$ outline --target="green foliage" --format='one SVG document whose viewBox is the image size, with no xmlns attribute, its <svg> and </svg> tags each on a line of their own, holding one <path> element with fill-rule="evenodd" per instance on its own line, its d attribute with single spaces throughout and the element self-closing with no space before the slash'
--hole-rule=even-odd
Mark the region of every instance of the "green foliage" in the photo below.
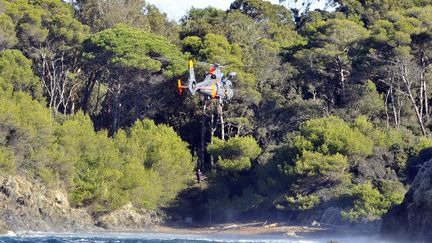
<svg viewBox="0 0 432 243">
<path fill-rule="evenodd" d="M 185 68 L 184 65 L 186 58 L 181 54 L 176 46 L 170 43 L 163 37 L 157 35 L 124 25 L 118 25 L 114 27 L 97 33 L 90 37 L 84 44 L 85 57 L 92 61 L 94 65 L 99 65 L 109 70 L 121 68 L 140 70 L 151 72 L 157 72 L 161 71 L 168 76 L 177 75 L 183 72 Z M 168 61 L 168 65 L 164 64 Z"/>
<path fill-rule="evenodd" d="M 381 183 L 380 187 L 380 191 L 385 199 L 385 200 L 389 205 L 388 209 L 389 207 L 393 205 L 397 205 L 401 203 L 403 201 L 406 190 L 401 182 L 397 180 L 382 180 Z"/>
<path fill-rule="evenodd" d="M 290 11 L 284 7 L 280 5 L 272 4 L 266 1 L 256 0 L 236 0 L 231 4 L 230 9 L 235 10 L 240 10 L 244 14 L 249 16 L 258 22 L 270 17 L 270 20 L 280 24 L 284 24 L 288 26 L 292 25 L 292 15 Z"/>
<path fill-rule="evenodd" d="M 296 165 L 295 167 L 296 173 L 302 174 L 308 176 L 313 176 L 318 175 L 323 176 L 330 180 L 337 180 L 348 168 L 348 159 L 343 155 L 338 153 L 331 155 L 325 155 L 318 152 L 314 152 L 305 150 L 301 154 L 301 155 L 296 161 Z"/>
<path fill-rule="evenodd" d="M 15 32 L 18 42 L 13 47 L 21 51 L 25 56 L 33 61 L 32 66 L 35 73 L 43 86 L 31 91 L 34 96 L 40 95 L 42 87 L 44 88 L 43 92 L 47 99 L 50 108 L 55 112 L 69 113 L 71 108 L 75 107 L 76 95 L 74 93 L 79 86 L 77 77 L 81 70 L 78 64 L 80 61 L 80 51 L 81 43 L 88 34 L 88 27 L 80 23 L 74 16 L 73 8 L 66 2 L 59 0 L 51 0 L 29 1 L 19 0 L 21 1 L 0 1 L 4 14 L 8 15 L 12 20 L 13 24 L 12 28 Z M 27 77 L 18 83 L 27 87 L 31 83 L 24 83 L 30 81 L 28 72 L 23 72 Z M 19 63 L 23 58 L 16 56 L 15 61 Z M 24 63 L 23 69 L 27 68 L 28 63 Z M 12 55 L 19 55 L 16 52 Z M 12 59 L 9 56 L 9 63 Z M 40 85 L 32 85 L 35 87 Z"/>
<path fill-rule="evenodd" d="M 241 66 L 242 64 L 240 57 L 240 53 L 238 53 L 238 47 L 235 45 L 231 45 L 225 37 L 221 35 L 212 34 L 208 34 L 204 37 L 202 45 L 202 49 L 200 49 L 200 54 L 203 58 L 211 63 L 228 63 L 234 66 Z"/>
<path fill-rule="evenodd" d="M 121 24 L 112 28 L 101 31 L 91 36 L 83 44 L 84 56 L 89 65 L 85 68 L 92 78 L 87 87 L 87 102 L 96 82 L 104 84 L 108 91 L 102 103 L 106 112 L 102 115 L 109 116 L 109 134 L 113 135 L 121 126 L 130 125 L 145 113 L 143 107 L 149 107 L 148 104 L 160 99 L 160 106 L 155 107 L 166 106 L 175 93 L 160 95 L 161 83 L 167 82 L 186 71 L 186 57 L 180 51 L 178 47 L 170 43 L 166 38 L 135 28 Z M 122 102 L 130 109 L 121 109 Z M 153 114 L 157 108 L 153 108 L 148 112 Z"/>
<path fill-rule="evenodd" d="M 56 44 L 52 42 L 62 50 L 66 50 L 67 48 L 78 44 L 85 38 L 88 27 L 83 25 L 77 20 L 74 17 L 73 11 L 68 4 L 59 0 L 42 0 L 40 1 L 2 1 L 5 8 L 5 13 L 10 16 L 12 20 L 16 25 L 18 39 L 20 40 L 19 46 L 22 48 L 28 48 L 32 46 L 40 49 L 40 44 L 47 40 L 55 40 Z"/>
<path fill-rule="evenodd" d="M 81 21 L 91 27 L 93 32 L 97 32 L 109 28 L 111 28 L 118 24 L 123 24 L 157 34 L 164 36 L 173 41 L 177 41 L 178 35 L 178 25 L 168 20 L 167 16 L 154 6 L 141 0 L 132 0 L 126 1 L 122 0 L 118 1 L 114 0 L 77 0 L 72 2 L 78 17 Z"/>
<path fill-rule="evenodd" d="M 20 172 L 39 179 L 47 185 L 53 187 L 66 185 L 72 205 L 79 207 L 87 207 L 95 214 L 109 212 L 131 201 L 141 206 L 152 209 L 165 205 L 174 198 L 179 191 L 184 188 L 193 176 L 194 162 L 185 142 L 181 141 L 173 130 L 165 126 L 157 126 L 149 121 L 139 123 L 130 130 L 130 134 L 122 136 L 136 144 L 131 147 L 137 151 L 144 151 L 148 157 L 141 157 L 142 153 L 129 154 L 130 146 L 120 147 L 120 134 L 114 139 L 108 137 L 105 131 L 95 132 L 91 118 L 80 113 L 70 117 L 65 117 L 60 125 L 55 122 L 49 111 L 22 91 L 40 96 L 39 82 L 31 70 L 32 63 L 16 50 L 5 50 L 0 55 L 0 71 L 2 75 L 2 87 L 0 101 L 0 139 L 1 143 L 0 158 L 2 170 L 7 173 L 14 173 L 15 169 Z M 142 139 L 154 137 L 154 141 Z"/>
<path fill-rule="evenodd" d="M 1 12 L 0 17 L 0 31 L 2 38 L 0 42 L 0 49 L 10 48 L 17 44 L 17 39 L 16 34 L 14 29 L 15 25 L 11 18 L 7 15 Z"/>
<path fill-rule="evenodd" d="M 225 141 L 218 138 L 213 138 L 213 144 L 209 144 L 207 149 L 209 153 L 218 158 L 217 162 L 219 167 L 223 170 L 230 171 L 237 171 L 246 170 L 251 167 L 251 160 L 255 159 L 262 151 L 254 138 L 249 136 L 245 137 L 236 136 L 238 137 L 233 137 Z"/>
<path fill-rule="evenodd" d="M 150 189 L 150 194 L 152 191 L 157 194 L 140 200 L 142 204 L 153 205 L 165 205 L 174 198 L 180 191 L 186 187 L 193 177 L 194 160 L 187 148 L 188 144 L 180 139 L 173 129 L 165 125 L 156 125 L 153 121 L 147 120 L 136 122 L 128 131 L 126 136 L 121 134 L 116 135 L 117 145 L 122 153 L 123 159 L 130 170 L 140 165 L 147 170 L 142 173 L 147 173 L 148 181 L 142 183 L 139 187 Z M 123 183 L 129 185 L 134 182 L 129 181 L 130 177 L 125 177 Z M 133 172 L 137 179 L 139 178 L 138 171 Z"/>
<path fill-rule="evenodd" d="M 148 23 L 150 32 L 160 35 L 165 37 L 173 43 L 177 43 L 179 42 L 178 37 L 180 28 L 179 27 L 174 21 L 169 21 L 167 15 L 154 6 L 149 4 L 147 4 L 146 9 L 147 11 L 145 16 Z"/>
<path fill-rule="evenodd" d="M 202 47 L 202 41 L 200 37 L 196 36 L 189 36 L 182 40 L 183 51 L 191 53 L 193 55 L 197 56 L 199 52 Z"/>
<path fill-rule="evenodd" d="M 365 116 L 369 119 L 374 120 L 379 120 L 379 118 L 385 111 L 385 106 L 384 99 L 383 95 L 378 92 L 375 83 L 370 80 L 368 80 L 365 85 L 360 85 L 353 87 L 353 96 L 347 106 L 347 109 L 350 109 L 351 111 L 349 115 L 356 117 L 361 116 Z M 342 113 L 341 116 L 345 116 Z"/>
<path fill-rule="evenodd" d="M 415 152 L 418 154 L 421 150 L 432 147 L 432 138 L 423 136 L 421 137 L 419 137 L 417 142 L 414 147 Z"/>
<path fill-rule="evenodd" d="M 219 28 L 216 26 L 222 22 L 225 15 L 225 11 L 212 7 L 208 7 L 204 9 L 200 9 L 194 8 L 190 9 L 188 16 L 182 20 L 183 24 L 181 34 L 182 38 L 189 36 L 197 36 L 201 38 L 205 36 L 206 34 L 211 33 L 219 33 Z"/>
<path fill-rule="evenodd" d="M 305 210 L 310 209 L 317 205 L 320 201 L 320 198 L 316 195 L 313 194 L 304 196 L 300 195 L 294 196 L 296 197 L 290 196 L 286 196 L 286 200 L 290 205 L 291 208 L 295 210 Z"/>
<path fill-rule="evenodd" d="M 81 21 L 91 27 L 93 31 L 99 31 L 103 29 L 109 28 L 121 23 L 126 24 L 136 27 L 141 27 L 145 28 L 147 24 L 145 17 L 142 12 L 145 7 L 145 2 L 137 0 L 129 1 L 116 1 L 112 0 L 104 1 L 95 0 L 87 1 L 82 1 L 78 0 L 73 2 L 73 3 L 77 9 L 77 13 Z"/>
<path fill-rule="evenodd" d="M 1 129 L 0 138 L 1 144 L 9 151 L 14 153 L 6 153 L 10 165 L 11 161 L 15 161 L 17 171 L 26 175 L 37 178 L 51 186 L 55 186 L 63 182 L 67 184 L 70 182 L 73 175 L 73 169 L 64 156 L 61 149 L 56 143 L 55 130 L 57 125 L 51 115 L 50 111 L 27 94 L 20 92 L 15 92 L 8 94 L 3 94 L 0 100 L 0 104 L 3 109 L 0 108 L 0 125 Z"/>
<path fill-rule="evenodd" d="M 354 120 L 353 128 L 356 129 L 366 136 L 372 140 L 375 146 L 378 146 L 388 148 L 393 145 L 398 144 L 403 144 L 402 138 L 402 134 L 398 131 L 394 129 L 388 129 L 388 130 L 376 128 L 368 119 L 366 116 L 359 116 Z"/>
<path fill-rule="evenodd" d="M 361 1 L 355 0 L 350 0 L 345 2 L 344 0 L 342 5 L 346 8 L 348 13 L 353 14 L 360 15 L 365 25 L 370 25 L 378 21 L 384 17 L 388 13 L 392 11 L 399 11 L 417 6 L 426 6 L 432 3 L 428 0 L 423 1 L 423 0 L 418 1 L 416 0 L 404 0 L 400 1 L 384 0 Z M 342 1 L 334 1 L 337 2 L 342 2 Z"/>
<path fill-rule="evenodd" d="M 43 166 L 31 162 L 32 158 L 38 154 L 47 151 L 42 151 L 51 144 L 54 139 L 53 134 L 55 127 L 54 121 L 49 111 L 36 101 L 31 99 L 29 95 L 19 92 L 12 94 L 5 94 L 0 97 L 0 123 L 2 127 L 1 132 L 1 137 L 0 141 L 14 148 L 15 154 L 17 156 L 23 156 L 26 166 Z"/>
<path fill-rule="evenodd" d="M 352 194 L 354 198 L 354 207 L 348 211 L 343 212 L 343 216 L 348 217 L 354 220 L 357 220 L 364 217 L 368 218 L 369 217 L 378 217 L 385 213 L 388 207 L 387 202 L 385 199 L 376 188 L 375 189 L 369 181 L 367 183 L 355 185 L 352 189 Z"/>
<path fill-rule="evenodd" d="M 381 148 L 390 149 L 404 144 L 401 133 L 393 130 L 388 131 L 377 128 L 364 116 L 358 116 L 351 125 L 334 116 L 321 118 L 312 119 L 304 123 L 301 127 L 298 135 L 292 134 L 288 135 L 288 146 L 292 146 L 292 151 L 287 151 L 290 160 L 281 165 L 286 176 L 294 178 L 295 182 L 294 188 L 284 195 L 285 201 L 276 200 L 277 207 L 281 207 L 285 204 L 292 210 L 304 210 L 318 207 L 323 202 L 330 200 L 340 201 L 345 208 L 344 215 L 354 220 L 366 217 L 379 217 L 393 205 L 401 202 L 405 191 L 403 185 L 397 180 L 380 179 L 380 187 L 374 187 L 370 184 L 357 184 L 356 172 L 351 169 L 358 159 L 363 158 L 368 159 L 372 154 L 373 149 Z M 346 204 L 346 198 L 352 198 L 352 204 Z"/>
<path fill-rule="evenodd" d="M 333 19 L 327 21 L 321 26 L 318 27 L 316 35 L 315 40 L 312 40 L 317 42 L 318 46 L 322 45 L 320 51 L 326 53 L 330 56 L 339 55 L 343 55 L 347 48 L 351 47 L 354 43 L 360 39 L 364 38 L 368 36 L 368 31 L 358 23 L 349 19 Z"/>
<path fill-rule="evenodd" d="M 372 154 L 373 141 L 357 130 L 353 129 L 340 118 L 333 116 L 327 116 L 329 117 L 320 118 L 307 121 L 300 129 L 301 136 L 296 139 L 302 140 L 305 139 L 314 145 L 313 150 L 326 154 L 331 154 L 340 153 L 348 155 L 367 155 Z M 302 147 L 298 147 L 299 150 L 303 149 Z"/>
<path fill-rule="evenodd" d="M 26 92 L 30 94 L 35 98 L 42 98 L 42 89 L 40 81 L 33 72 L 32 67 L 32 61 L 28 59 L 18 50 L 5 50 L 0 53 L 0 74 L 2 78 L 12 84 L 14 91 L 21 91 Z"/>
<path fill-rule="evenodd" d="M 263 110 L 253 108 L 261 105 L 260 102 L 270 94 L 262 92 L 261 87 L 266 85 L 266 91 L 284 94 L 286 86 L 292 86 L 287 82 L 288 77 L 283 75 L 286 67 L 280 64 L 280 54 L 283 49 L 304 42 L 303 38 L 295 31 L 291 13 L 281 5 L 271 4 L 264 1 L 236 1 L 231 6 L 230 10 L 226 12 L 210 8 L 201 10 L 192 9 L 187 17 L 183 19 L 181 36 L 183 40 L 183 49 L 191 53 L 196 59 L 210 62 L 216 62 L 227 65 L 224 71 L 236 71 L 238 76 L 234 79 L 235 85 L 235 98 L 226 108 L 227 124 L 239 128 L 239 131 L 233 131 L 229 136 L 253 134 L 254 128 L 255 112 Z"/>
<path fill-rule="evenodd" d="M 117 208 L 123 205 L 127 202 L 127 196 L 125 192 L 121 190 L 120 179 L 123 175 L 121 168 L 121 160 L 119 152 L 115 147 L 114 141 L 107 137 L 107 132 L 94 132 L 92 124 L 89 118 L 80 113 L 67 120 L 57 129 L 56 134 L 58 138 L 58 144 L 63 148 L 69 163 L 73 164 L 75 172 L 73 183 L 69 196 L 73 205 L 80 206 L 91 206 L 93 213 L 99 213 L 109 211 Z"/>
<path fill-rule="evenodd" d="M 379 217 L 386 212 L 392 206 L 396 204 L 400 204 L 403 200 L 404 195 L 406 191 L 403 186 L 401 182 L 397 181 L 389 180 L 382 180 L 379 188 L 374 187 L 369 181 L 366 183 L 353 186 L 351 193 L 354 201 L 354 206 L 350 209 L 343 212 L 342 215 L 351 219 L 352 220 L 356 221 L 362 218 L 375 218 Z"/>
<path fill-rule="evenodd" d="M 29 2 L 29 5 L 19 6 L 20 3 L 13 3 L 9 6 L 12 15 L 23 17 L 32 16 L 33 19 L 22 18 L 18 27 L 30 33 L 25 33 L 25 35 L 33 36 L 33 33 L 40 33 L 36 35 L 38 41 L 43 41 L 46 37 L 54 39 L 68 45 L 79 43 L 85 38 L 88 27 L 83 25 L 78 21 L 74 17 L 72 9 L 64 2 L 56 0 L 44 0 L 40 1 Z M 20 12 L 16 13 L 13 11 L 19 10 Z"/>
<path fill-rule="evenodd" d="M 166 16 L 155 7 L 140 0 L 79 0 L 69 3 L 58 0 L 0 0 L 0 142 L 0 168 L 2 173 L 16 173 L 36 179 L 51 187 L 67 188 L 72 206 L 88 208 L 95 216 L 114 210 L 129 202 L 144 208 L 153 209 L 169 206 L 181 191 L 192 184 L 195 159 L 189 150 L 200 151 L 199 130 L 201 105 L 197 96 L 193 98 L 176 97 L 175 79 L 186 76 L 187 56 L 201 61 L 226 65 L 224 72 L 235 71 L 235 98 L 223 106 L 226 141 L 214 137 L 209 142 L 205 159 L 212 155 L 217 169 L 205 171 L 206 181 L 193 189 L 200 191 L 199 207 L 225 211 L 228 216 L 255 210 L 274 212 L 274 207 L 298 212 L 317 209 L 332 204 L 345 209 L 344 215 L 354 220 L 379 217 L 393 205 L 401 202 L 405 191 L 406 160 L 432 145 L 429 135 L 431 128 L 430 91 L 432 76 L 429 61 L 432 56 L 432 8 L 430 0 L 377 1 L 330 1 L 339 4 L 335 11 L 311 11 L 306 4 L 304 13 L 262 0 L 235 0 L 228 11 L 211 8 L 190 10 L 179 24 L 168 21 Z M 44 99 L 58 110 L 70 115 L 53 117 L 50 111 L 44 107 Z M 196 71 L 198 80 L 207 68 L 197 65 Z M 74 113 L 81 108 L 90 115 Z M 178 131 L 188 144 L 174 132 Z"/>
<path fill-rule="evenodd" d="M 8 174 L 12 174 L 15 172 L 16 166 L 15 158 L 13 152 L 9 149 L 8 148 L 1 145 L 0 146 L 0 169 L 1 173 Z"/>
</svg>

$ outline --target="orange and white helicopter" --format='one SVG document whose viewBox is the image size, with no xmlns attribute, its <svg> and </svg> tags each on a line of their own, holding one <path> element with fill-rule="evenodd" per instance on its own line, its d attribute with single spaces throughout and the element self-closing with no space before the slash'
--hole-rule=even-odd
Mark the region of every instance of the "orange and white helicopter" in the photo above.
<svg viewBox="0 0 432 243">
<path fill-rule="evenodd" d="M 178 80 L 178 91 L 180 95 L 183 93 L 183 89 L 188 89 L 191 94 L 194 95 L 198 93 L 202 94 L 205 98 L 215 99 L 219 99 L 220 103 L 226 102 L 232 98 L 234 93 L 231 78 L 236 76 L 236 72 L 230 72 L 228 76 L 224 78 L 224 75 L 221 70 L 222 65 L 216 64 L 211 64 L 209 70 L 206 74 L 204 80 L 201 82 L 197 82 L 195 77 L 195 73 L 192 60 L 190 60 L 188 65 L 189 67 L 189 76 L 187 84 L 183 85 L 181 80 Z"/>
</svg>

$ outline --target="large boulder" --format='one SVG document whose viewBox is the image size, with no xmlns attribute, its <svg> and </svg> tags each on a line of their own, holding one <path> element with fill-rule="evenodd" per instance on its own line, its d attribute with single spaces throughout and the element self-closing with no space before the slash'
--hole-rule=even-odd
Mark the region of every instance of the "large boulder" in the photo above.
<svg viewBox="0 0 432 243">
<path fill-rule="evenodd" d="M 108 214 L 101 216 L 97 219 L 97 224 L 98 226 L 108 230 L 125 231 L 133 231 L 146 230 L 150 227 L 159 222 L 159 218 L 154 211 L 147 210 L 137 207 L 131 203 L 128 203 L 120 208 Z"/>
<path fill-rule="evenodd" d="M 416 166 L 418 170 L 410 189 L 406 194 L 403 203 L 394 207 L 383 217 L 382 230 L 382 234 L 387 237 L 400 239 L 404 238 L 421 242 L 432 240 L 432 159 L 422 164 Z"/>
</svg>

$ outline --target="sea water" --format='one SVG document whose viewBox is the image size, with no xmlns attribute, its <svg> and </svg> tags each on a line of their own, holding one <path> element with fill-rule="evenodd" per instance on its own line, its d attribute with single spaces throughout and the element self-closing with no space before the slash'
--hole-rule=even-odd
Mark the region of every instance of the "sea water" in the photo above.
<svg viewBox="0 0 432 243">
<path fill-rule="evenodd" d="M 206 234 L 180 234 L 158 233 L 121 233 L 117 232 L 77 233 L 47 233 L 28 232 L 24 233 L 19 233 L 13 236 L 0 236 L 0 242 L 34 243 L 38 242 L 45 243 L 100 243 L 133 243 L 137 242 L 146 243 L 202 243 L 216 242 L 247 243 L 277 243 L 281 242 L 296 243 L 327 243 L 331 242 L 344 243 L 386 243 L 390 241 L 384 241 L 376 237 L 370 236 L 342 237 L 332 236 L 317 238 L 290 237 L 279 234 L 267 234 L 263 235 L 227 234 L 214 233 Z"/>
</svg>

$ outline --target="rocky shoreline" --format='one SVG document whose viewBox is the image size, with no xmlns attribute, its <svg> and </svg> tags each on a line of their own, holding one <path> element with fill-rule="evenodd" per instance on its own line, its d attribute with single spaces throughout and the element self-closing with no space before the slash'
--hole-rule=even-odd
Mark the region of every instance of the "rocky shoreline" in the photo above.
<svg viewBox="0 0 432 243">
<path fill-rule="evenodd" d="M 22 176 L 9 176 L 2 175 L 0 178 L 0 219 L 5 227 L 2 229 L 15 231 L 22 230 L 35 230 L 46 231 L 50 230 L 59 231 L 80 230 L 91 229 L 94 224 L 89 214 L 83 209 L 75 209 L 70 206 L 66 195 L 61 189 L 51 189 L 46 187 L 40 183 L 33 182 Z"/>
<path fill-rule="evenodd" d="M 178 226 L 156 225 L 151 227 L 146 230 L 134 231 L 98 230 L 90 231 L 66 232 L 32 232 L 26 231 L 18 232 L 7 235 L 7 237 L 54 237 L 60 239 L 76 238 L 85 239 L 91 239 L 95 238 L 102 239 L 123 239 L 127 240 L 134 239 L 139 240 L 155 239 L 166 240 L 178 239 L 186 241 L 204 239 L 208 241 L 220 241 L 225 239 L 231 241 L 239 240 L 237 242 L 258 240 L 265 242 L 268 240 L 274 240 L 292 242 L 301 242 L 305 241 L 310 242 L 359 242 L 382 243 L 389 241 L 383 241 L 379 234 L 367 234 L 363 232 L 358 232 L 337 230 L 323 227 L 314 227 L 290 225 L 286 225 L 283 223 L 273 223 L 266 225 L 261 225 L 262 221 L 244 224 L 225 224 L 209 226 Z"/>
<path fill-rule="evenodd" d="M 139 208 L 130 203 L 110 213 L 96 217 L 92 217 L 85 208 L 78 209 L 71 206 L 68 200 L 66 190 L 49 188 L 42 184 L 22 176 L 0 175 L 0 234 L 11 232 L 39 231 L 46 232 L 77 232 L 100 231 L 117 231 L 140 232 L 146 231 L 190 233 L 210 233 L 219 232 L 241 234 L 262 234 L 273 233 L 294 235 L 298 234 L 328 231 L 335 228 L 317 224 L 305 226 L 287 225 L 280 222 L 255 222 L 244 224 L 230 224 L 206 226 L 189 224 L 185 221 L 177 225 L 169 224 L 164 226 L 155 212 Z"/>
<path fill-rule="evenodd" d="M 58 236 L 67 235 L 85 235 L 118 236 L 155 234 L 166 235 L 177 235 L 206 236 L 214 237 L 221 236 L 232 236 L 249 238 L 252 237 L 271 237 L 291 239 L 320 239 L 324 238 L 333 239 L 337 237 L 341 238 L 348 237 L 352 238 L 359 237 L 370 237 L 379 238 L 379 234 L 367 234 L 363 232 L 355 232 L 322 227 L 314 227 L 290 225 L 286 225 L 283 223 L 273 223 L 268 225 L 268 227 L 257 225 L 257 223 L 249 223 L 247 224 L 225 224 L 209 226 L 198 226 L 194 227 L 188 226 L 180 226 L 176 227 L 159 224 L 158 225 L 150 226 L 146 229 L 140 230 L 108 230 L 101 228 L 90 230 L 70 231 L 19 231 L 15 232 L 11 231 L 0 234 L 7 236 L 17 236 L 54 235 Z"/>
<path fill-rule="evenodd" d="M 432 160 L 430 160 L 421 164 L 417 165 L 418 171 L 412 184 L 410 189 L 406 194 L 403 202 L 399 205 L 395 206 L 383 217 L 382 232 L 383 235 L 394 239 L 407 239 L 418 242 L 430 242 L 432 238 Z"/>
<path fill-rule="evenodd" d="M 194 234 L 211 234 L 215 233 L 238 234 L 277 234 L 295 237 L 302 235 L 320 235 L 324 234 L 353 235 L 378 235 L 381 228 L 375 224 L 368 224 L 345 227 L 336 225 L 326 224 L 326 221 L 303 224 L 302 226 L 280 222 L 262 222 L 236 223 L 205 226 L 201 225 L 194 225 L 187 222 L 182 222 L 177 224 L 163 224 L 155 212 L 139 208 L 130 203 L 110 213 L 96 217 L 92 217 L 85 208 L 78 209 L 70 206 L 65 190 L 48 188 L 42 184 L 28 179 L 22 176 L 0 175 L 0 234 L 10 234 L 14 232 L 88 232 L 92 231 L 105 232 L 144 232 Z M 429 215 L 432 213 L 429 206 L 429 197 L 432 186 L 432 160 L 423 164 L 414 181 L 412 188 L 408 192 L 403 203 L 390 211 L 384 218 L 382 229 L 384 236 L 408 237 L 416 236 L 416 240 L 431 236 L 428 230 L 432 225 Z M 330 222 L 338 222 L 337 218 L 329 217 L 334 214 L 324 213 L 321 219 L 326 219 Z"/>
<path fill-rule="evenodd" d="M 96 218 L 91 216 L 85 208 L 78 209 L 70 206 L 65 190 L 49 188 L 42 184 L 28 179 L 22 176 L 0 175 L 0 234 L 5 234 L 10 231 L 35 231 L 74 232 L 98 230 L 130 230 L 138 231 L 148 229 L 150 225 L 154 225 L 159 223 L 159 219 L 155 212 L 149 211 L 136 207 L 130 203 L 108 214 L 102 215 Z"/>
</svg>

